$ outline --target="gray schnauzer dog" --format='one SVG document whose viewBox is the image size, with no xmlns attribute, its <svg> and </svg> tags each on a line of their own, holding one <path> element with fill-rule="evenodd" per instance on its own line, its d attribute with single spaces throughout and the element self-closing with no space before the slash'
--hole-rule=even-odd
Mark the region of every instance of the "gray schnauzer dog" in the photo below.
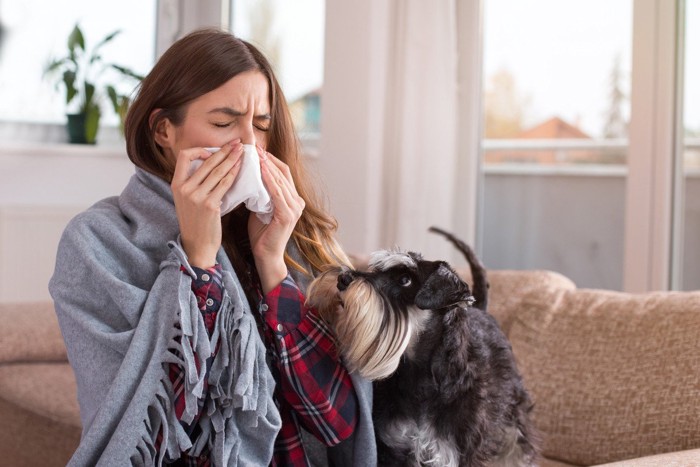
<svg viewBox="0 0 700 467">
<path fill-rule="evenodd" d="M 469 246 L 447 232 L 431 227 L 433 232 L 446 236 L 468 258 L 473 278 L 473 292 L 445 261 L 426 261 L 417 253 L 392 250 L 373 253 L 368 271 L 333 268 L 322 273 L 308 288 L 308 302 L 334 329 L 346 366 L 374 382 L 374 402 L 373 415 L 380 465 L 403 466 L 533 466 L 537 461 L 536 435 L 529 416 L 532 405 L 514 361 L 510 344 L 494 318 L 486 312 L 488 285 L 485 270 Z"/>
</svg>

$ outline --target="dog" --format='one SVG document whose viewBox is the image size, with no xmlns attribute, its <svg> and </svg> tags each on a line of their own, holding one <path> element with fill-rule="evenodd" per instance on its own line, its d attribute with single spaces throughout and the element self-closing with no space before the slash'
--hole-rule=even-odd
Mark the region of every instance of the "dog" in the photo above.
<svg viewBox="0 0 700 467">
<path fill-rule="evenodd" d="M 431 231 L 445 236 L 464 254 L 470 266 L 473 280 L 473 291 L 446 261 L 427 261 L 419 253 L 397 250 L 383 250 L 372 254 L 367 271 L 336 267 L 326 270 L 314 280 L 307 291 L 308 305 L 314 308 L 335 332 L 347 368 L 374 382 L 373 418 L 377 443 L 379 466 L 492 466 L 515 467 L 536 465 L 538 457 L 537 436 L 530 420 L 532 404 L 516 366 L 510 344 L 494 318 L 487 311 L 488 283 L 485 269 L 469 246 L 448 232 L 432 227 Z"/>
</svg>

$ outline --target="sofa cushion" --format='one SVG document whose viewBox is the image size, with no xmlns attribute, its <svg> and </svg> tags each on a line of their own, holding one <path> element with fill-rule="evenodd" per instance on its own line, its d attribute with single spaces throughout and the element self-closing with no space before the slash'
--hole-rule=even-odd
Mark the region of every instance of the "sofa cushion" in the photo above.
<svg viewBox="0 0 700 467">
<path fill-rule="evenodd" d="M 80 427 L 81 425 L 77 400 L 77 392 L 74 374 L 72 369 L 68 363 L 35 363 L 33 364 L 8 364 L 0 365 L 0 397 L 8 402 L 35 412 L 46 418 L 71 426 Z"/>
<path fill-rule="evenodd" d="M 667 453 L 651 456 L 612 463 L 596 466 L 597 467 L 690 467 L 700 465 L 700 449 L 689 450 Z"/>
<path fill-rule="evenodd" d="M 71 367 L 66 363 L 43 363 L 21 364 L 0 364 L 0 446 L 0 458 L 10 462 L 14 466 L 64 466 L 78 445 L 81 433 L 79 411 L 76 396 L 76 385 Z"/>
<path fill-rule="evenodd" d="M 671 292 L 636 295 L 596 290 L 535 290 L 523 297 L 512 323 L 509 334 L 518 363 L 535 404 L 534 419 L 543 436 L 543 454 L 549 458 L 580 465 L 590 465 L 700 447 L 700 292 L 675 293 Z"/>
<path fill-rule="evenodd" d="M 0 359 L 0 363 L 13 362 L 54 361 L 67 361 L 66 349 L 60 331 L 56 315 L 51 300 L 41 302 L 13 303 L 0 303 Z"/>
<path fill-rule="evenodd" d="M 504 333 L 508 335 L 518 311 L 522 297 L 534 294 L 540 294 L 547 296 L 558 293 L 564 290 L 575 290 L 576 286 L 570 279 L 558 273 L 544 270 L 521 271 L 511 270 L 488 271 L 488 280 L 490 285 L 488 311 L 496 318 Z M 472 282 L 469 272 L 463 269 L 457 271 L 471 286 Z"/>
</svg>

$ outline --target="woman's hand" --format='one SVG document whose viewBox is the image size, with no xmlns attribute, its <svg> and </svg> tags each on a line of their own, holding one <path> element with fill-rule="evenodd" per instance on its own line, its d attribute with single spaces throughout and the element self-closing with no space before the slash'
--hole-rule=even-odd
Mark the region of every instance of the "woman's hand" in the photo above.
<svg viewBox="0 0 700 467">
<path fill-rule="evenodd" d="M 191 265 L 205 269 L 216 265 L 216 256 L 222 241 L 222 231 L 220 209 L 223 196 L 232 185 L 241 167 L 243 147 L 239 140 L 226 144 L 217 152 L 213 154 L 202 148 L 183 149 L 178 153 L 176 165 L 171 185 L 179 224 L 182 244 Z M 197 159 L 204 159 L 204 163 L 188 176 L 191 162 Z"/>
<path fill-rule="evenodd" d="M 288 242 L 305 206 L 304 200 L 298 194 L 289 167 L 284 163 L 269 153 L 258 147 L 258 151 L 260 158 L 262 179 L 271 197 L 273 208 L 273 216 L 271 222 L 267 225 L 263 223 L 254 214 L 249 216 L 248 228 L 252 251 L 264 294 L 266 294 L 280 284 L 287 274 L 287 269 L 284 259 L 284 253 Z"/>
</svg>

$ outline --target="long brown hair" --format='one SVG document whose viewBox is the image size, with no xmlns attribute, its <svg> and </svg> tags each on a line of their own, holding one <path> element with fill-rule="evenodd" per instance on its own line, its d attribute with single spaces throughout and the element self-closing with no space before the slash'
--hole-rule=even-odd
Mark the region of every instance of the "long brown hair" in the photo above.
<svg viewBox="0 0 700 467">
<path fill-rule="evenodd" d="M 219 87 L 240 73 L 253 70 L 261 72 L 268 79 L 271 118 L 266 149 L 288 165 L 300 196 L 304 199 L 306 206 L 294 230 L 292 237 L 303 257 L 314 269 L 319 270 L 329 264 L 348 263 L 347 258 L 334 239 L 334 233 L 337 229 L 337 222 L 325 212 L 316 193 L 312 188 L 300 155 L 299 143 L 285 98 L 269 62 L 259 50 L 249 43 L 221 30 L 203 29 L 189 34 L 176 42 L 165 52 L 142 82 L 136 96 L 127 113 L 124 126 L 128 156 L 135 165 L 170 182 L 174 171 L 174 161 L 168 159 L 155 140 L 155 131 L 160 121 L 167 118 L 175 125 L 182 124 L 188 104 L 197 98 Z M 240 259 L 245 252 L 231 250 L 239 241 L 233 236 L 248 235 L 243 220 L 245 216 L 240 211 L 229 214 L 224 221 L 223 243 L 228 253 L 238 257 L 231 260 Z M 309 272 L 286 255 L 287 264 L 301 271 Z M 154 109 L 162 109 L 152 120 L 151 115 Z"/>
</svg>

